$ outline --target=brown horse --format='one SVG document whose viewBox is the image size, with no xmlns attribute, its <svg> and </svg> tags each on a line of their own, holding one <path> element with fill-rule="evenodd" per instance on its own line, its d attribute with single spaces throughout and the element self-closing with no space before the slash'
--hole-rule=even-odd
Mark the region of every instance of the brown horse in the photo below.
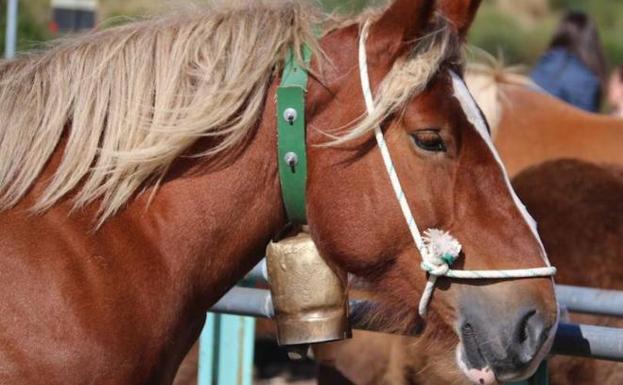
<svg viewBox="0 0 623 385">
<path fill-rule="evenodd" d="M 381 123 L 412 211 L 423 228 L 438 227 L 451 231 L 463 245 L 458 269 L 505 269 L 543 267 L 546 263 L 542 247 L 483 131 L 485 125 L 460 78 L 460 46 L 476 11 L 479 1 L 396 0 L 385 12 L 376 14 L 364 49 L 375 94 L 376 114 L 367 118 L 358 69 L 359 24 L 355 20 L 327 30 L 320 39 L 313 35 L 314 12 L 291 3 L 274 6 L 257 3 L 214 7 L 136 23 L 63 42 L 55 48 L 0 64 L 0 280 L 0 384 L 170 384 L 179 363 L 198 335 L 209 307 L 262 257 L 267 242 L 287 226 L 277 169 L 275 88 L 289 48 L 299 57 L 303 42 L 315 51 L 306 99 L 308 175 L 306 211 L 311 233 L 325 259 L 368 282 L 378 295 L 387 328 L 404 332 L 424 330 L 451 365 L 454 376 L 488 373 L 489 379 L 511 380 L 529 376 L 550 347 L 558 312 L 551 278 L 462 282 L 441 278 L 426 321 L 417 315 L 418 302 L 427 279 L 383 167 L 379 150 L 371 133 Z"/>
<path fill-rule="evenodd" d="M 623 290 L 623 267 L 621 263 L 623 230 L 623 169 L 619 166 L 601 166 L 577 160 L 559 160 L 545 163 L 521 172 L 513 181 L 514 187 L 538 222 L 540 232 L 550 259 L 558 267 L 557 282 L 570 285 L 597 286 L 607 289 Z M 447 371 L 448 361 L 439 360 L 433 352 L 436 347 L 425 339 L 404 337 L 368 332 L 356 332 L 352 341 L 335 343 L 318 349 L 318 358 L 328 365 L 320 368 L 319 385 L 409 385 L 470 384 L 454 377 Z M 550 359 L 551 385 L 623 384 L 623 364 L 583 358 L 556 356 Z M 623 319 L 570 313 L 571 322 L 602 325 L 623 328 Z"/>
<path fill-rule="evenodd" d="M 619 165 L 601 165 L 575 160 L 557 160 L 527 169 L 514 178 L 513 185 L 539 223 L 539 228 L 550 259 L 560 267 L 556 282 L 571 285 L 590 286 L 623 291 L 623 266 L 620 261 L 623 253 L 623 168 Z M 558 356 L 550 360 L 551 381 L 553 385 L 597 384 L 623 384 L 623 363 Z M 570 313 L 571 322 L 600 325 L 623 328 L 623 320 L 619 318 L 576 314 Z"/>
<path fill-rule="evenodd" d="M 610 163 L 623 165 L 623 119 L 588 113 L 567 104 L 543 92 L 537 91 L 528 78 L 522 76 L 510 69 L 506 69 L 490 57 L 489 60 L 470 65 L 465 78 L 469 87 L 491 125 L 497 148 L 510 175 L 515 175 L 530 166 L 536 165 L 548 160 L 564 158 L 573 158 L 589 161 Z"/>
</svg>

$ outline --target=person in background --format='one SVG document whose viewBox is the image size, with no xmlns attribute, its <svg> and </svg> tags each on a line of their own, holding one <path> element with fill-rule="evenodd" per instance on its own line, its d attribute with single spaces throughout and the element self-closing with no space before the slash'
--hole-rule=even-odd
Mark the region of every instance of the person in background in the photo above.
<svg viewBox="0 0 623 385">
<path fill-rule="evenodd" d="M 596 26 L 589 16 L 583 12 L 569 11 L 564 16 L 557 29 L 546 53 L 540 58 L 531 74 L 533 81 L 545 91 L 579 108 L 593 112 L 598 112 L 602 93 L 607 82 L 607 70 L 601 44 Z"/>
<path fill-rule="evenodd" d="M 608 86 L 608 102 L 610 109 L 612 115 L 623 119 L 623 63 L 612 73 Z"/>
</svg>

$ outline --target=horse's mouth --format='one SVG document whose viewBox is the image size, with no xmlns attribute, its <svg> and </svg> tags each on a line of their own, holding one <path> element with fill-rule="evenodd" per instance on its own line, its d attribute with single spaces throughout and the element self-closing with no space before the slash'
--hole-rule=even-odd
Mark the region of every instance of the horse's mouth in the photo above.
<svg viewBox="0 0 623 385">
<path fill-rule="evenodd" d="M 548 353 L 553 342 L 553 338 L 549 338 L 542 346 L 537 355 L 534 356 L 530 364 L 515 371 L 509 371 L 497 372 L 482 353 L 478 345 L 474 343 L 466 343 L 462 342 L 457 345 L 456 352 L 456 358 L 458 366 L 466 377 L 473 383 L 479 385 L 497 385 L 498 383 L 517 382 L 523 381 L 530 377 L 536 370 L 538 366 Z M 554 333 L 551 333 L 552 337 Z"/>
<path fill-rule="evenodd" d="M 512 371 L 507 369 L 502 371 L 494 369 L 495 368 L 486 357 L 486 353 L 483 352 L 474 335 L 467 335 L 457 347 L 456 353 L 457 357 L 457 362 L 462 371 L 472 383 L 480 385 L 496 385 L 500 382 L 517 382 L 525 380 L 533 373 L 535 365 L 534 363 L 538 356 L 532 357 L 530 365 L 526 365 Z"/>
<path fill-rule="evenodd" d="M 472 359 L 476 359 L 477 363 L 473 363 L 466 358 L 465 348 L 462 343 L 458 343 L 456 350 L 456 356 L 457 364 L 464 374 L 472 383 L 482 385 L 494 385 L 498 384 L 495 374 L 491 368 L 487 365 L 485 359 L 479 351 L 476 355 L 472 354 Z M 479 368 L 481 369 L 474 369 Z"/>
<path fill-rule="evenodd" d="M 536 372 L 540 364 L 549 352 L 553 344 L 556 331 L 560 316 L 558 308 L 554 323 L 536 324 L 541 327 L 530 329 L 523 325 L 518 330 L 529 332 L 537 329 L 538 333 L 532 334 L 532 341 L 526 333 L 520 339 L 516 336 L 509 339 L 508 328 L 500 328 L 500 335 L 491 332 L 490 328 L 485 328 L 481 322 L 477 324 L 463 321 L 457 327 L 457 334 L 461 339 L 456 348 L 456 360 L 459 367 L 471 382 L 478 385 L 493 385 L 498 383 L 517 382 L 524 381 Z M 528 312 L 522 319 L 526 325 L 537 319 L 533 312 Z M 511 344 L 517 342 L 518 346 Z"/>
<path fill-rule="evenodd" d="M 514 372 L 506 372 L 501 374 L 497 374 L 486 361 L 478 361 L 486 363 L 474 365 L 467 356 L 467 354 L 462 344 L 459 344 L 456 350 L 457 362 L 464 375 L 474 384 L 481 385 L 496 385 L 500 383 L 515 382 L 519 382 L 527 379 L 532 375 L 533 369 L 531 368 L 527 368 Z M 485 360 L 484 359 L 481 355 L 481 360 Z"/>
</svg>

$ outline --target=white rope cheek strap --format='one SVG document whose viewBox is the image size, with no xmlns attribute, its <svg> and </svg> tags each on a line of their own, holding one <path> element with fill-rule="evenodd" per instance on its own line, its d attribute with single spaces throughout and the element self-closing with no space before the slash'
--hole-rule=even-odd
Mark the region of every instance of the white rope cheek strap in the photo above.
<svg viewBox="0 0 623 385">
<path fill-rule="evenodd" d="M 430 274 L 419 303 L 418 313 L 425 318 L 427 310 L 437 279 L 442 276 L 461 279 L 503 279 L 540 277 L 553 276 L 556 272 L 556 268 L 551 266 L 538 268 L 503 270 L 453 270 L 449 267 L 458 257 L 461 250 L 461 244 L 447 232 L 437 229 L 427 229 L 422 237 L 411 211 L 405 195 L 400 183 L 381 129 L 380 127 L 375 127 L 374 133 L 394 191 L 414 242 L 422 258 L 421 268 Z M 375 109 L 369 78 L 366 49 L 365 45 L 369 30 L 370 24 L 367 20 L 362 29 L 359 42 L 359 64 L 361 83 L 367 112 L 370 116 Z"/>
</svg>

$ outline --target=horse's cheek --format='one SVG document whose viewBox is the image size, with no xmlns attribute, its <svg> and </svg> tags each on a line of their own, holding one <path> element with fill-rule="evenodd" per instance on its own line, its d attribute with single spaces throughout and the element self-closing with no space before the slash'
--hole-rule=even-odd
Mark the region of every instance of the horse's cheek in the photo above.
<svg viewBox="0 0 623 385">
<path fill-rule="evenodd" d="M 397 234 L 384 231 L 388 228 L 382 221 L 377 221 L 365 215 L 364 205 L 355 204 L 352 199 L 349 204 L 337 204 L 330 209 L 326 208 L 319 210 L 318 215 L 309 217 L 316 220 L 310 223 L 312 235 L 323 257 L 329 259 L 348 272 L 360 275 L 372 270 L 376 270 L 378 266 L 388 264 L 399 252 L 393 248 L 398 244 Z"/>
</svg>

